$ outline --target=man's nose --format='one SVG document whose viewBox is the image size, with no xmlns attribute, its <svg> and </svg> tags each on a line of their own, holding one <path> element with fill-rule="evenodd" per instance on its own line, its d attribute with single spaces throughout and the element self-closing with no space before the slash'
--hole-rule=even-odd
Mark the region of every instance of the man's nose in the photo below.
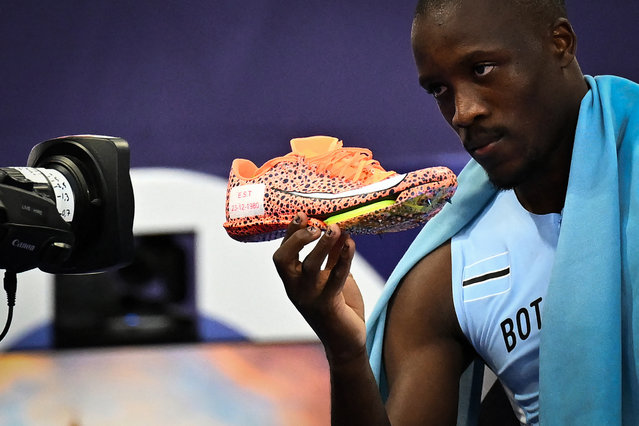
<svg viewBox="0 0 639 426">
<path fill-rule="evenodd" d="M 455 109 L 451 123 L 455 129 L 459 129 L 469 127 L 477 118 L 486 116 L 488 112 L 487 106 L 476 91 L 468 89 L 456 90 L 455 97 Z"/>
</svg>

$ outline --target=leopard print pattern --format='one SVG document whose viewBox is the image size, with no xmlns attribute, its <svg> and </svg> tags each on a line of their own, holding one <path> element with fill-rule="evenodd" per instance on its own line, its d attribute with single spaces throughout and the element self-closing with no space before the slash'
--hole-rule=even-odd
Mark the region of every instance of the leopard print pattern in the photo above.
<svg viewBox="0 0 639 426">
<path fill-rule="evenodd" d="M 336 194 L 361 188 L 363 184 L 337 176 L 331 176 L 328 172 L 318 169 L 316 165 L 305 162 L 303 157 L 288 156 L 261 176 L 250 179 L 244 179 L 237 174 L 236 167 L 231 167 L 226 199 L 227 222 L 223 226 L 232 238 L 241 241 L 263 241 L 275 239 L 284 236 L 286 228 L 297 212 L 304 211 L 311 219 L 309 223 L 323 229 L 326 225 L 321 221 L 332 215 L 353 209 L 369 203 L 387 199 L 395 199 L 397 203 L 384 209 L 351 219 L 340 225 L 352 233 L 371 233 L 394 232 L 417 226 L 429 219 L 441 208 L 442 200 L 449 199 L 456 188 L 456 176 L 446 167 L 433 167 L 407 173 L 400 183 L 394 187 L 347 197 L 328 199 L 320 199 L 292 193 L 321 193 Z M 248 184 L 264 184 L 263 214 L 231 218 L 229 213 L 231 193 L 233 189 Z M 405 201 L 414 200 L 411 205 Z"/>
</svg>

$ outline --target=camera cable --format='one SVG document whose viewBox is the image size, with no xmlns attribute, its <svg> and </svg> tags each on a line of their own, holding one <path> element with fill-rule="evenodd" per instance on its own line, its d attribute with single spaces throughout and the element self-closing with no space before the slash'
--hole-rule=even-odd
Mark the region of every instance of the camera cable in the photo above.
<svg viewBox="0 0 639 426">
<path fill-rule="evenodd" d="M 16 292 L 17 284 L 17 280 L 16 271 L 6 270 L 4 277 L 4 288 L 7 295 L 8 313 L 7 319 L 3 330 L 0 336 L 0 341 L 2 341 L 8 332 L 12 321 L 13 313 L 13 308 L 15 304 Z"/>
</svg>

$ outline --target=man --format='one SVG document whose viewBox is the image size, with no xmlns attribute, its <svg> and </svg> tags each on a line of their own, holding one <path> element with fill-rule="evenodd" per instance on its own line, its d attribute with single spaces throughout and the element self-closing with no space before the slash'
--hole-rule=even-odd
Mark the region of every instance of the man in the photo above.
<svg viewBox="0 0 639 426">
<path fill-rule="evenodd" d="M 638 158 L 639 118 L 637 112 L 639 89 L 632 83 L 618 79 L 585 79 L 575 58 L 576 38 L 560 0 L 427 0 L 419 3 L 412 30 L 412 44 L 421 85 L 434 96 L 443 115 L 474 159 L 460 175 L 458 192 L 446 208 L 426 226 L 395 270 L 366 331 L 362 300 L 349 270 L 355 243 L 333 225 L 323 235 L 300 213 L 273 258 L 289 297 L 323 342 L 331 371 L 333 424 L 454 424 L 456 420 L 460 375 L 474 358 L 481 357 L 497 374 L 531 424 L 543 423 L 570 424 L 635 424 L 639 419 L 637 408 L 639 345 L 639 316 L 632 308 L 638 292 L 639 263 L 632 251 L 638 239 L 639 173 L 634 171 L 632 158 Z M 301 263 L 299 251 L 314 240 L 318 243 Z"/>
</svg>

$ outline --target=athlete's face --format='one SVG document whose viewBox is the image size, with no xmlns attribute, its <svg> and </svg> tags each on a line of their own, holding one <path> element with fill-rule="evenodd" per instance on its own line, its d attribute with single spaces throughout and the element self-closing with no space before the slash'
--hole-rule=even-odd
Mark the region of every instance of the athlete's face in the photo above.
<svg viewBox="0 0 639 426">
<path fill-rule="evenodd" d="M 562 78 L 550 25 L 545 28 L 521 18 L 510 0 L 466 0 L 455 6 L 448 6 L 416 19 L 413 26 L 412 43 L 421 86 L 435 97 L 442 114 L 459 136 L 466 150 L 486 170 L 491 181 L 500 188 L 512 188 L 522 183 L 544 164 L 561 140 L 571 136 L 572 130 L 565 121 L 564 104 L 560 103 Z"/>
</svg>

